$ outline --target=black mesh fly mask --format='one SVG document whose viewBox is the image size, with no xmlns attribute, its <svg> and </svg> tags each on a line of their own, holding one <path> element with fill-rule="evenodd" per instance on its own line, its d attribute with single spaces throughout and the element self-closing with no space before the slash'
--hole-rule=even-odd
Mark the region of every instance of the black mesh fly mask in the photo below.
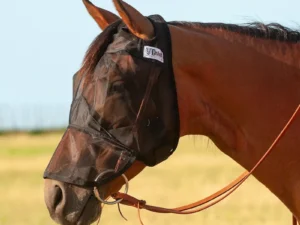
<svg viewBox="0 0 300 225">
<path fill-rule="evenodd" d="M 155 29 L 155 38 L 149 41 L 145 41 L 132 35 L 122 21 L 118 21 L 110 25 L 98 36 L 94 42 L 99 48 L 92 56 L 87 54 L 87 62 L 89 56 L 97 60 L 92 68 L 79 71 L 73 78 L 73 99 L 70 110 L 69 125 L 50 162 L 44 173 L 44 178 L 53 179 L 82 186 L 95 185 L 95 178 L 98 174 L 113 170 L 115 173 L 108 173 L 100 179 L 97 185 L 106 183 L 125 172 L 132 164 L 136 160 L 142 161 L 146 166 L 154 166 L 165 160 L 173 153 L 177 146 L 179 137 L 179 120 L 176 90 L 172 65 L 171 39 L 167 23 L 159 16 L 155 15 L 148 17 Z"/>
</svg>

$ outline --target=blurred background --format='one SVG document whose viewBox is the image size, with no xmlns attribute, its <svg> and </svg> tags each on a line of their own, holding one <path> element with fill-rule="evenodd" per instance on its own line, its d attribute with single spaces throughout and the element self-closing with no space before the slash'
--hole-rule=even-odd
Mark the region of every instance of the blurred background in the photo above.
<svg viewBox="0 0 300 225">
<path fill-rule="evenodd" d="M 92 41 L 101 31 L 88 14 L 81 0 L 48 1 L 26 0 L 28 1 L 16 0 L 12 1 L 2 1 L 0 5 L 0 63 L 1 67 L 0 82 L 0 225 L 42 225 L 54 224 L 48 214 L 43 198 L 43 172 L 67 125 L 72 93 L 72 76 L 79 68 L 85 52 Z M 242 172 L 242 168 L 218 150 L 211 141 L 203 137 L 183 137 L 176 152 L 170 159 L 154 168 L 147 169 L 131 182 L 131 190 L 134 194 L 150 201 L 149 203 L 173 207 L 190 202 L 218 190 Z M 300 17 L 299 10 L 300 4 L 298 0 L 281 1 L 277 0 L 229 0 L 225 1 L 215 0 L 206 1 L 200 0 L 168 0 L 162 1 L 156 0 L 148 1 L 126 0 L 145 15 L 160 14 L 168 21 L 177 20 L 206 22 L 245 23 L 257 21 L 266 23 L 275 22 L 299 30 Z M 143 212 L 145 225 L 154 224 L 288 224 L 292 217 L 286 208 L 263 186 L 252 177 L 232 196 L 220 204 L 199 214 L 187 216 L 169 215 L 159 215 Z M 101 224 L 124 224 L 125 222 L 119 215 L 116 207 L 107 207 L 104 211 Z M 117 14 L 111 0 L 93 0 L 95 4 Z M 129 220 L 126 224 L 139 224 L 135 209 L 123 209 Z"/>
</svg>

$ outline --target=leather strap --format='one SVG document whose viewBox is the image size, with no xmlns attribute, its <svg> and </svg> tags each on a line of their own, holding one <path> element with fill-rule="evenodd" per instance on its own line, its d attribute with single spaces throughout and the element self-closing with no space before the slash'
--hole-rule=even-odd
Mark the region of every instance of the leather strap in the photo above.
<svg viewBox="0 0 300 225">
<path fill-rule="evenodd" d="M 279 141 L 283 136 L 287 130 L 294 120 L 300 108 L 300 104 L 298 106 L 289 120 L 266 152 L 261 158 L 249 172 L 245 172 L 240 176 L 228 185 L 215 193 L 201 200 L 184 206 L 171 209 L 146 204 L 146 201 L 137 199 L 132 196 L 118 192 L 118 193 L 112 195 L 113 198 L 117 200 L 122 199 L 121 204 L 138 208 L 139 209 L 146 209 L 146 210 L 158 213 L 162 213 L 185 214 L 190 214 L 194 213 L 199 212 L 212 206 L 219 202 L 228 196 L 236 190 L 255 170 L 271 152 Z M 297 220 L 295 216 L 293 216 L 293 225 L 297 225 Z"/>
</svg>

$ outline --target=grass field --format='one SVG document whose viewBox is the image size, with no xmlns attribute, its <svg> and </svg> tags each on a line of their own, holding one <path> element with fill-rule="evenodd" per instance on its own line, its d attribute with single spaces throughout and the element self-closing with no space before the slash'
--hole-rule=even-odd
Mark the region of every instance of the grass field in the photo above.
<svg viewBox="0 0 300 225">
<path fill-rule="evenodd" d="M 148 203 L 168 207 L 174 207 L 192 202 L 208 195 L 226 185 L 244 170 L 229 158 L 221 153 L 214 145 L 205 138 L 186 137 L 181 139 L 179 147 L 172 157 L 157 167 L 147 169 L 130 183 L 130 193 L 142 199 L 146 199 Z M 61 133 L 52 133 L 54 134 L 28 135 L 24 134 L 0 136 L 0 225 L 51 225 L 55 224 L 49 217 L 43 198 L 43 181 L 42 174 L 54 150 L 62 135 Z M 163 225 L 167 224 L 176 225 L 199 225 L 230 225 L 236 225 L 240 224 L 247 225 L 283 225 L 291 223 L 291 214 L 266 188 L 251 177 L 237 191 L 224 201 L 205 211 L 192 215 L 160 215 L 142 211 L 142 217 L 145 225 Z M 137 211 L 132 208 L 122 207 L 123 214 L 127 217 L 128 223 L 120 217 L 116 206 L 105 206 L 100 223 L 102 225 L 116 225 L 121 224 L 138 225 Z"/>
</svg>

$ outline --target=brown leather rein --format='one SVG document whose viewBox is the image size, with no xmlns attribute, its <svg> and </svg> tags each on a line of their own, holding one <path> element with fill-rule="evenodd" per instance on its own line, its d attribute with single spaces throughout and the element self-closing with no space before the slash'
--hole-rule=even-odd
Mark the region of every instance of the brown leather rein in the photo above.
<svg viewBox="0 0 300 225">
<path fill-rule="evenodd" d="M 170 209 L 146 204 L 146 201 L 137 199 L 130 195 L 118 192 L 111 196 L 116 200 L 121 200 L 120 203 L 121 204 L 134 207 L 138 209 L 139 216 L 140 218 L 140 209 L 144 209 L 150 211 L 158 213 L 186 214 L 191 214 L 199 212 L 212 206 L 224 199 L 236 190 L 241 184 L 247 180 L 247 179 L 271 152 L 275 146 L 279 141 L 292 123 L 294 121 L 297 114 L 300 109 L 300 104 L 298 106 L 289 120 L 266 152 L 251 170 L 245 172 L 232 182 L 228 185 L 215 193 L 199 201 L 180 207 Z M 293 216 L 293 225 L 297 225 L 297 220 L 295 216 Z M 142 225 L 142 221 L 140 219 L 141 223 Z"/>
</svg>

